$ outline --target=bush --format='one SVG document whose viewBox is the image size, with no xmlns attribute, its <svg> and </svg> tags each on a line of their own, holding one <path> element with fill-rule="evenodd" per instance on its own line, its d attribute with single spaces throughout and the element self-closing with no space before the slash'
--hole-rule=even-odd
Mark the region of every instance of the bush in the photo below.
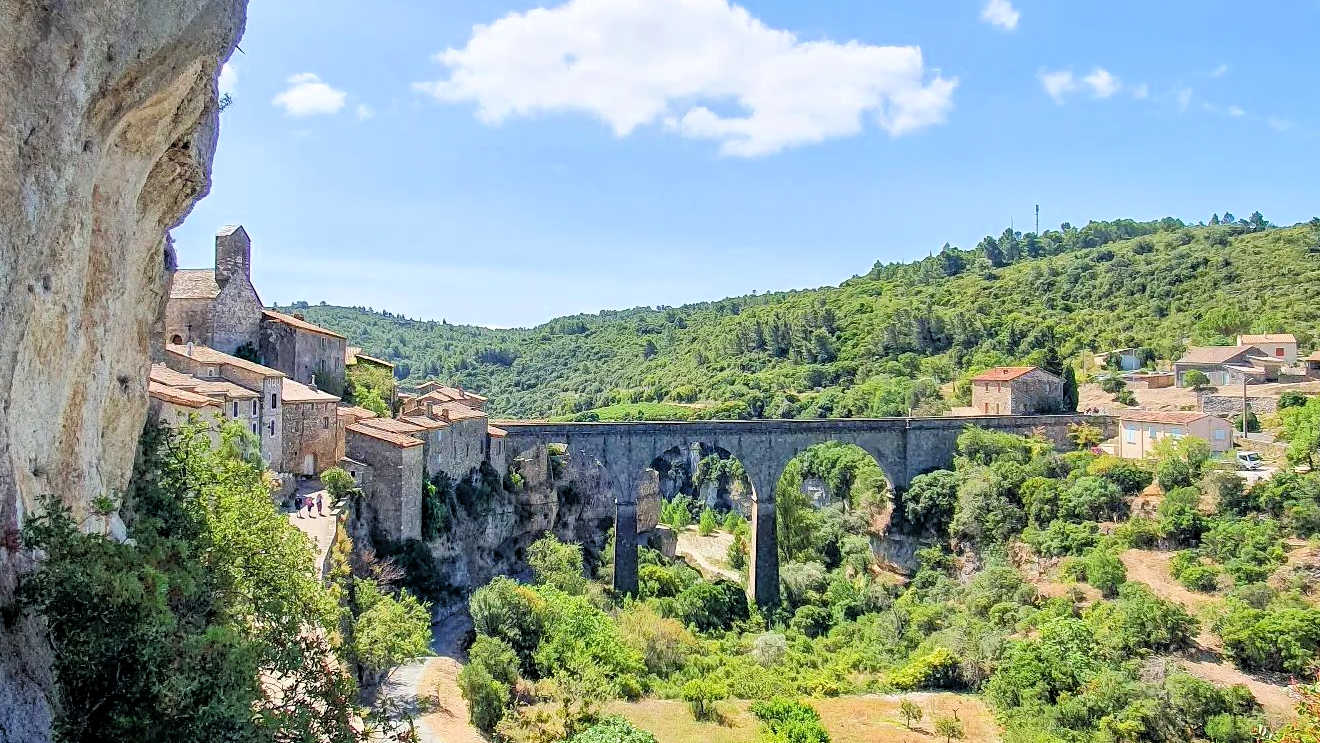
<svg viewBox="0 0 1320 743">
<path fill-rule="evenodd" d="M 562 543 L 549 532 L 531 544 L 528 550 L 528 562 L 538 583 L 551 586 L 570 594 L 581 595 L 585 590 L 587 580 L 584 575 L 582 551 L 580 545 Z"/>
<path fill-rule="evenodd" d="M 784 635 L 777 632 L 770 632 L 759 635 L 753 642 L 751 656 L 757 663 L 764 667 L 769 667 L 777 665 L 782 662 L 787 653 L 787 641 Z"/>
<path fill-rule="evenodd" d="M 644 604 L 637 604 L 624 609 L 617 617 L 619 632 L 624 642 L 639 653 L 648 672 L 661 676 L 667 676 L 684 666 L 688 656 L 698 649 L 697 641 L 685 627 L 676 620 L 660 616 L 655 610 Z"/>
<path fill-rule="evenodd" d="M 509 645 L 503 640 L 485 635 L 478 635 L 470 649 L 468 665 L 478 665 L 484 668 L 493 679 L 511 687 L 517 682 L 519 674 L 519 663 L 517 655 Z"/>
<path fill-rule="evenodd" d="M 533 656 L 542 638 L 546 610 L 544 600 L 529 588 L 520 585 L 509 578 L 501 576 L 493 579 L 486 585 L 474 591 L 469 601 L 469 609 L 476 632 L 500 639 L 507 643 L 519 657 L 521 668 L 525 674 L 534 675 L 535 667 Z"/>
<path fill-rule="evenodd" d="M 1277 405 L 1278 409 L 1284 409 L 1304 406 L 1307 402 L 1307 396 L 1300 392 L 1293 390 L 1289 390 L 1280 395 Z"/>
<path fill-rule="evenodd" d="M 1250 670 L 1262 670 L 1301 674 L 1309 673 L 1316 662 L 1316 655 L 1320 648 L 1320 609 L 1287 607 L 1278 609 L 1258 609 L 1236 600 L 1230 600 L 1228 613 L 1222 615 L 1216 625 L 1216 629 L 1223 641 L 1225 648 L 1238 664 Z"/>
<path fill-rule="evenodd" d="M 1247 432 L 1257 432 L 1261 431 L 1261 425 L 1258 418 L 1254 412 L 1248 410 L 1247 415 Z M 1233 415 L 1231 419 L 1232 431 L 1241 433 L 1242 429 L 1242 414 Z"/>
<path fill-rule="evenodd" d="M 1134 495 L 1140 492 L 1153 481 L 1153 473 L 1138 461 L 1109 455 L 1103 455 L 1098 457 L 1087 466 L 1087 474 L 1101 477 L 1115 485 L 1126 495 Z"/>
<path fill-rule="evenodd" d="M 1111 551 L 1101 548 L 1096 548 L 1066 566 L 1067 572 L 1099 589 L 1105 597 L 1111 598 L 1117 595 L 1118 587 L 1126 581 L 1126 570 L 1121 560 Z"/>
<path fill-rule="evenodd" d="M 1213 743 L 1253 743 L 1258 740 L 1256 733 L 1257 728 L 1263 724 L 1259 719 L 1238 716 L 1225 713 L 1220 713 L 1209 718 L 1205 724 L 1205 737 Z"/>
<path fill-rule="evenodd" d="M 886 679 L 890 685 L 899 690 L 909 690 L 921 688 L 936 688 L 952 686 L 958 670 L 958 660 L 948 648 L 937 647 L 930 651 L 913 658 L 900 668 L 890 673 Z"/>
<path fill-rule="evenodd" d="M 1099 543 L 1100 537 L 1097 524 L 1091 521 L 1076 524 L 1056 519 L 1044 531 L 1030 526 L 1022 532 L 1022 540 L 1044 557 L 1057 557 L 1067 555 L 1080 555 Z"/>
<path fill-rule="evenodd" d="M 828 632 L 831 621 L 831 612 L 825 608 L 813 605 L 804 605 L 797 609 L 790 623 L 791 629 L 808 637 L 816 637 Z"/>
<path fill-rule="evenodd" d="M 731 569 L 738 571 L 744 570 L 748 565 L 747 554 L 748 546 L 746 540 L 741 533 L 734 533 L 733 539 L 730 544 L 727 551 L 727 560 Z"/>
<path fill-rule="evenodd" d="M 728 697 L 728 689 L 724 685 L 709 679 L 694 679 L 684 684 L 681 690 L 681 696 L 688 705 L 695 720 L 703 721 L 712 719 L 714 715 L 714 703 Z"/>
<path fill-rule="evenodd" d="M 469 721 L 478 729 L 488 734 L 492 734 L 504 714 L 510 698 L 510 690 L 509 686 L 493 678 L 484 666 L 469 664 L 460 671 L 457 679 L 459 688 L 469 707 Z"/>
<path fill-rule="evenodd" d="M 736 622 L 748 620 L 750 613 L 746 594 L 740 586 L 731 582 L 722 580 L 714 582 L 699 581 L 685 589 L 677 596 L 676 603 L 680 615 L 686 623 L 695 627 L 700 631 L 727 630 Z"/>
<path fill-rule="evenodd" d="M 829 736 L 821 723 L 819 714 L 814 708 L 801 702 L 782 699 L 775 699 L 768 701 L 753 702 L 749 710 L 761 721 L 762 731 L 758 740 L 762 743 L 829 743 Z"/>
<path fill-rule="evenodd" d="M 713 510 L 708 507 L 702 510 L 699 521 L 698 531 L 701 536 L 709 536 L 714 532 L 718 525 L 718 521 Z"/>
<path fill-rule="evenodd" d="M 568 743 L 656 743 L 656 738 L 651 733 L 637 728 L 626 719 L 620 716 L 611 716 L 605 718 L 583 731 L 568 739 Z"/>
<path fill-rule="evenodd" d="M 1191 387 L 1197 390 L 1205 389 L 1210 386 L 1210 378 L 1198 369 L 1193 369 L 1184 373 L 1183 379 L 1184 385 Z"/>
</svg>

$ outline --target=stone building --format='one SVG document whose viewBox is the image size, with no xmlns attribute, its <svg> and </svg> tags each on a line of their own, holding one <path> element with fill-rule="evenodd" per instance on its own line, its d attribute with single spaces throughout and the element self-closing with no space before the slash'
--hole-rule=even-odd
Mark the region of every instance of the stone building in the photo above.
<svg viewBox="0 0 1320 743">
<path fill-rule="evenodd" d="M 431 402 L 450 403 L 458 403 L 469 409 L 480 411 L 484 409 L 487 398 L 465 390 L 460 387 L 448 386 L 434 380 L 429 380 L 419 385 L 416 389 L 416 394 L 410 398 L 410 405 L 420 405 Z"/>
<path fill-rule="evenodd" d="M 282 462 L 284 450 L 282 442 L 284 430 L 282 415 L 283 411 L 282 401 L 284 373 L 204 346 L 194 344 L 182 345 L 169 344 L 165 351 L 165 364 L 173 370 L 205 381 L 227 381 L 257 394 L 258 413 L 257 422 L 263 458 L 274 467 Z"/>
<path fill-rule="evenodd" d="M 1160 440 L 1171 437 L 1177 439 L 1188 437 L 1200 438 L 1208 443 L 1212 451 L 1218 453 L 1232 449 L 1232 425 L 1225 420 L 1209 413 L 1193 411 L 1153 411 L 1130 409 L 1122 412 L 1119 417 L 1120 434 L 1119 439 L 1119 456 L 1126 458 L 1142 458 L 1150 455 Z"/>
<path fill-rule="evenodd" d="M 338 397 L 315 389 L 285 377 L 282 381 L 284 408 L 282 416 L 284 429 L 282 453 L 278 470 L 309 476 L 317 475 L 326 469 L 337 465 L 341 449 L 339 443 L 343 436 L 336 408 L 339 401 Z"/>
<path fill-rule="evenodd" d="M 164 425 L 176 427 L 186 424 L 195 414 L 201 421 L 210 422 L 223 417 L 220 403 L 206 396 L 183 389 L 171 387 L 151 380 L 148 384 L 149 412 L 151 418 Z"/>
<path fill-rule="evenodd" d="M 1251 347 L 1267 356 L 1280 360 L 1286 365 L 1294 364 L 1298 357 L 1298 341 L 1292 333 L 1266 333 L 1264 334 L 1246 334 L 1237 336 L 1237 345 Z"/>
<path fill-rule="evenodd" d="M 258 393 L 224 379 L 203 379 L 174 370 L 162 363 L 154 363 L 151 368 L 149 378 L 150 383 L 162 389 L 199 395 L 213 402 L 217 408 L 215 412 L 224 420 L 232 420 L 238 422 L 255 435 L 259 435 L 261 426 L 261 407 Z"/>
<path fill-rule="evenodd" d="M 215 236 L 215 267 L 211 269 L 179 269 L 172 275 L 165 313 L 165 336 L 167 344 L 182 345 L 190 342 L 217 349 L 225 353 L 234 353 L 247 344 L 255 351 L 263 310 L 261 301 L 250 279 L 251 240 L 242 226 L 232 225 L 221 229 Z"/>
<path fill-rule="evenodd" d="M 419 539 L 421 535 L 421 504 L 424 475 L 422 441 L 412 436 L 369 425 L 365 421 L 348 426 L 345 432 L 347 458 L 369 471 L 366 477 L 357 477 L 358 486 L 363 488 L 367 513 L 375 532 L 391 540 Z"/>
<path fill-rule="evenodd" d="M 345 384 L 346 340 L 344 336 L 309 322 L 298 316 L 271 310 L 263 310 L 258 350 L 262 363 L 283 372 L 293 380 L 306 385 L 311 385 L 337 396 L 342 396 Z"/>
<path fill-rule="evenodd" d="M 1173 363 L 1177 387 L 1187 387 L 1186 376 L 1189 371 L 1196 370 L 1202 372 L 1213 386 L 1255 384 L 1278 380 L 1279 372 L 1284 363 L 1283 359 L 1268 355 L 1251 345 L 1239 346 L 1188 346 L 1183 356 Z"/>
<path fill-rule="evenodd" d="M 1060 377 L 1034 366 L 1017 367 L 998 367 L 986 370 L 972 378 L 972 406 L 982 415 L 1024 415 L 1057 412 L 1063 409 L 1063 382 Z"/>
</svg>

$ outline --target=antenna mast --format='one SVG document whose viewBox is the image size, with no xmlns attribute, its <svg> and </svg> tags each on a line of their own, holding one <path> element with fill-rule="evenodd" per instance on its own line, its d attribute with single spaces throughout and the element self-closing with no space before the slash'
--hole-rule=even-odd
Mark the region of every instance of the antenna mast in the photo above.
<svg viewBox="0 0 1320 743">
<path fill-rule="evenodd" d="M 1035 234 L 1039 235 L 1039 215 L 1040 211 L 1038 202 L 1035 206 Z"/>
</svg>

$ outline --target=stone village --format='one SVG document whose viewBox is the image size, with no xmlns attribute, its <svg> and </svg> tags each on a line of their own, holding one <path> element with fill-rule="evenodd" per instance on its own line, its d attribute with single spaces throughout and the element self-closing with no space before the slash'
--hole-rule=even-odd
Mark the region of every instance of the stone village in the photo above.
<svg viewBox="0 0 1320 743">
<path fill-rule="evenodd" d="M 1098 427 L 1115 455 L 1143 458 L 1160 437 L 1199 436 L 1218 453 L 1233 447 L 1233 432 L 1225 418 L 1207 412 L 1128 409 L 1113 415 L 1063 415 L 1063 379 L 1038 367 L 995 367 L 971 378 L 971 407 L 954 410 L 954 417 L 892 420 L 712 421 L 702 423 L 560 424 L 488 420 L 483 396 L 433 380 L 385 402 L 396 414 L 389 418 L 344 401 L 347 369 L 363 363 L 393 374 L 393 365 L 349 345 L 345 336 L 292 315 L 265 308 L 251 280 L 251 238 L 242 226 L 227 226 L 216 232 L 214 269 L 178 269 L 172 276 L 157 359 L 151 368 L 148 387 L 153 417 L 172 426 L 192 418 L 234 420 L 259 439 L 262 458 L 280 479 L 282 498 L 332 466 L 347 470 L 363 492 L 368 531 L 397 542 L 422 538 L 423 489 L 440 473 L 455 482 L 486 466 L 505 479 L 515 458 L 532 471 L 550 472 L 545 452 L 558 446 L 603 470 L 615 532 L 615 586 L 623 591 L 635 590 L 637 541 L 648 538 L 665 550 L 663 528 L 656 532 L 659 492 L 647 469 L 658 453 L 712 445 L 745 463 L 752 491 L 745 515 L 752 519 L 751 561 L 748 591 L 760 604 L 778 600 L 778 570 L 774 535 L 773 487 L 788 460 L 810 445 L 829 440 L 852 442 L 874 456 L 895 487 L 903 488 L 914 475 L 952 462 L 954 441 L 972 415 L 980 426 L 1047 437 L 1061 447 L 1068 446 L 1068 425 L 1085 422 Z M 1195 369 L 1222 383 L 1277 380 L 1279 365 L 1297 360 L 1295 339 L 1283 336 L 1242 337 L 1236 347 L 1191 348 L 1166 377 L 1182 388 L 1188 370 Z M 1138 371 L 1121 349 L 1112 354 L 1135 388 L 1148 375 L 1150 387 L 1162 386 L 1165 376 Z"/>
</svg>

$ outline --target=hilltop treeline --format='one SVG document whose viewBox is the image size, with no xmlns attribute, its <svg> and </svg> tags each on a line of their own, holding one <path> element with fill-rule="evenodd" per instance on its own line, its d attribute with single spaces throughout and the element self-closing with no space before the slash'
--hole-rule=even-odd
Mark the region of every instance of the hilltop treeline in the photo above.
<svg viewBox="0 0 1320 743">
<path fill-rule="evenodd" d="M 1257 212 L 1245 220 L 1216 215 L 1205 225 L 1189 225 L 1171 218 L 1145 222 L 1118 220 L 1023 234 L 1009 229 L 966 250 L 945 245 L 939 252 L 916 262 L 876 264 L 871 271 L 835 287 L 737 297 L 676 307 L 638 308 L 558 318 L 533 328 L 500 330 L 416 320 L 363 308 L 295 305 L 308 319 L 344 333 L 371 353 L 394 361 L 401 380 L 443 377 L 490 396 L 493 413 L 520 416 L 578 415 L 603 408 L 666 417 L 716 413 L 723 417 L 830 417 L 904 414 L 910 410 L 934 412 L 945 406 L 938 385 L 996 364 L 1029 363 L 1058 367 L 1081 352 L 1119 346 L 1148 346 L 1161 358 L 1176 357 L 1188 343 L 1226 343 L 1238 332 L 1293 331 L 1308 347 L 1320 321 L 1320 220 L 1276 230 Z"/>
</svg>

